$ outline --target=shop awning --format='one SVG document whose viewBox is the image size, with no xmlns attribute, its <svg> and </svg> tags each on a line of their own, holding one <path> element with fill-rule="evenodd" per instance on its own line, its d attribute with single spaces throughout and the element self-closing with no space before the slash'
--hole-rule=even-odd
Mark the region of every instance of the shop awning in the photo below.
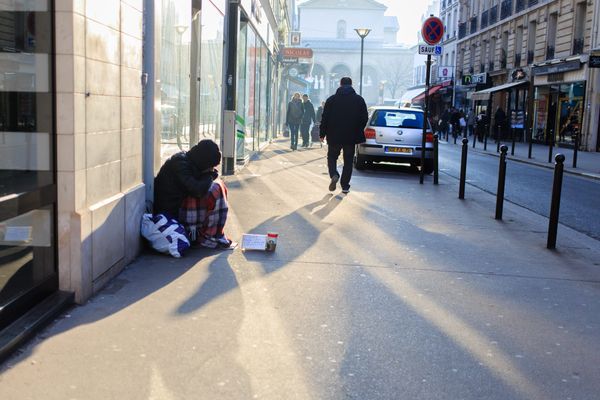
<svg viewBox="0 0 600 400">
<path fill-rule="evenodd" d="M 519 81 L 515 82 L 512 82 L 490 88 L 475 92 L 471 95 L 471 100 L 475 101 L 479 101 L 490 100 L 491 94 L 496 92 L 506 90 L 515 87 L 529 84 L 529 81 Z"/>
<path fill-rule="evenodd" d="M 411 103 L 413 99 L 414 98 L 419 95 L 425 92 L 425 88 L 417 88 L 415 89 L 411 89 L 406 91 L 402 96 L 400 101 L 401 105 L 403 105 L 407 103 Z"/>
<path fill-rule="evenodd" d="M 442 88 L 442 85 L 437 85 L 429 88 L 428 95 L 429 96 L 430 96 L 435 93 Z M 425 99 L 425 92 L 422 93 L 412 99 L 413 102 L 421 101 Z"/>
</svg>

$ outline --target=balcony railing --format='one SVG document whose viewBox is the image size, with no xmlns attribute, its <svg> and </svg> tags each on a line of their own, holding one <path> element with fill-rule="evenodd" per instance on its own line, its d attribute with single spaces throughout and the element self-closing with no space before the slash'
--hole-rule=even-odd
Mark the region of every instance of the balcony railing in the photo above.
<svg viewBox="0 0 600 400">
<path fill-rule="evenodd" d="M 483 29 L 488 26 L 489 10 L 485 10 L 481 15 L 481 21 L 480 25 L 481 29 Z"/>
<path fill-rule="evenodd" d="M 573 53 L 574 55 L 583 53 L 584 43 L 584 39 L 582 38 L 578 38 L 574 40 L 573 49 Z"/>
<path fill-rule="evenodd" d="M 527 64 L 532 64 L 534 60 L 534 52 L 533 50 L 529 50 L 527 53 Z"/>
<path fill-rule="evenodd" d="M 497 22 L 498 18 L 498 5 L 494 5 L 494 6 L 490 8 L 489 23 L 491 25 Z"/>
<path fill-rule="evenodd" d="M 520 66 L 521 62 L 521 55 L 520 53 L 516 53 L 515 56 L 515 66 L 518 67 Z"/>
<path fill-rule="evenodd" d="M 477 17 L 472 17 L 470 21 L 470 33 L 473 34 L 477 32 Z"/>
<path fill-rule="evenodd" d="M 528 5 L 530 7 L 538 4 L 539 2 L 539 0 L 529 0 Z"/>
<path fill-rule="evenodd" d="M 553 59 L 554 57 L 555 50 L 554 46 L 547 46 L 546 53 L 546 59 Z"/>
<path fill-rule="evenodd" d="M 465 37 L 467 33 L 467 23 L 465 22 L 463 23 L 459 23 L 459 39 L 461 39 Z"/>
<path fill-rule="evenodd" d="M 517 13 L 524 10 L 526 7 L 526 0 L 516 0 L 515 8 L 515 12 L 517 12 Z"/>
<path fill-rule="evenodd" d="M 503 0 L 501 4 L 501 12 L 500 19 L 502 20 L 512 15 L 512 0 Z"/>
</svg>

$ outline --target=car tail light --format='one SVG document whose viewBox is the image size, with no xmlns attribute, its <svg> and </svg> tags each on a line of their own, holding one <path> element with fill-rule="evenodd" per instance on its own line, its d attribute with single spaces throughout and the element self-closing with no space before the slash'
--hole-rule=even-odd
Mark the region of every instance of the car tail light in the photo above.
<svg viewBox="0 0 600 400">
<path fill-rule="evenodd" d="M 428 143 L 432 143 L 433 141 L 433 133 L 426 133 L 426 142 Z"/>
<path fill-rule="evenodd" d="M 374 129 L 370 128 L 366 128 L 364 132 L 366 139 L 375 139 L 376 137 L 376 132 Z"/>
</svg>

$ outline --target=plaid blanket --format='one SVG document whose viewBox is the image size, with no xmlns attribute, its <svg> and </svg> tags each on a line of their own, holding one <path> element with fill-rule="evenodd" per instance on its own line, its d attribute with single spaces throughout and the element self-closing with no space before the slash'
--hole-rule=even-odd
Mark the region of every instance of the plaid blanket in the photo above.
<svg viewBox="0 0 600 400">
<path fill-rule="evenodd" d="M 214 248 L 218 246 L 221 241 L 227 241 L 224 235 L 224 226 L 226 222 L 228 212 L 227 189 L 224 183 L 219 179 L 213 182 L 207 194 L 203 198 L 189 197 L 185 198 L 179 211 L 179 221 L 185 228 L 191 242 L 199 241 L 202 246 Z"/>
</svg>

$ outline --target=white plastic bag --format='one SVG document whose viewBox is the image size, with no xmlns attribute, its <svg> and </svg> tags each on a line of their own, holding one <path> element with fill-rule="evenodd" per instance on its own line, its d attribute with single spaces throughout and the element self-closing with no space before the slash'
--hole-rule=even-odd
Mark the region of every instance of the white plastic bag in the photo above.
<svg viewBox="0 0 600 400">
<path fill-rule="evenodd" d="M 180 258 L 185 250 L 190 247 L 190 243 L 187 237 L 183 226 L 173 219 L 169 219 L 165 216 L 161 214 L 154 215 L 150 214 L 144 214 L 142 219 L 141 232 L 142 236 L 147 239 L 155 250 L 162 253 L 169 254 L 176 258 Z"/>
</svg>

